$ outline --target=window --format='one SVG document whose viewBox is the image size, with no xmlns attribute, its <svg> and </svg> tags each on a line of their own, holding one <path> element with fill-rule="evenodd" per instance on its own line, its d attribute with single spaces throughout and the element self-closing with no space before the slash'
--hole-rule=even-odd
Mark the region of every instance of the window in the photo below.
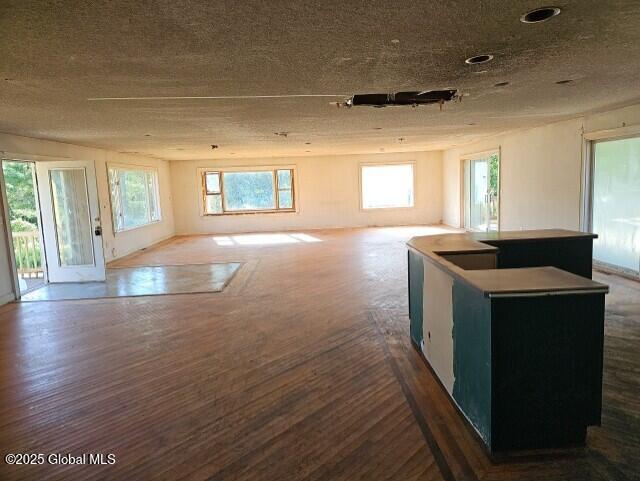
<svg viewBox="0 0 640 481">
<path fill-rule="evenodd" d="M 158 185 L 158 176 L 157 171 L 150 169 L 111 166 L 108 168 L 113 224 L 115 232 L 120 232 L 156 222 L 160 220 Z"/>
<path fill-rule="evenodd" d="M 414 203 L 414 191 L 413 164 L 388 164 L 384 165 L 365 165 L 361 166 L 362 209 L 403 208 L 413 207 Z"/>
<path fill-rule="evenodd" d="M 267 212 L 294 211 L 293 168 L 249 171 L 203 171 L 204 197 L 205 195 L 204 210 L 205 215 L 215 215 L 254 212 Z"/>
</svg>

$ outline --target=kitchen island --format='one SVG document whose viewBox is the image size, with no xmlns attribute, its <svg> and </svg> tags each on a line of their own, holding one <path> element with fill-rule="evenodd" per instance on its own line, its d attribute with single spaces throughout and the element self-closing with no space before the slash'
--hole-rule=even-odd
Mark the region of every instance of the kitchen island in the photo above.
<svg viewBox="0 0 640 481">
<path fill-rule="evenodd" d="M 460 411 L 473 427 L 491 452 L 519 449 L 564 447 L 584 444 L 587 426 L 600 424 L 604 322 L 604 297 L 608 290 L 607 286 L 591 280 L 593 234 L 554 229 L 550 230 L 450 234 L 412 238 L 408 244 L 410 334 L 413 343 L 424 357 Z"/>
</svg>

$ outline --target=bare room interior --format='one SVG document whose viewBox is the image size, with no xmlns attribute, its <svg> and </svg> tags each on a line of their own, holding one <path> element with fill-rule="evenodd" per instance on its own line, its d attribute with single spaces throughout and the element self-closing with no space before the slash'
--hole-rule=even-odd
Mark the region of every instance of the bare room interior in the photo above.
<svg viewBox="0 0 640 481">
<path fill-rule="evenodd" d="M 0 5 L 0 327 L 0 480 L 262 480 L 640 481 L 640 3 L 634 0 L 567 0 L 549 5 L 538 0 L 379 2 L 136 0 L 89 1 L 1 0 Z"/>
</svg>

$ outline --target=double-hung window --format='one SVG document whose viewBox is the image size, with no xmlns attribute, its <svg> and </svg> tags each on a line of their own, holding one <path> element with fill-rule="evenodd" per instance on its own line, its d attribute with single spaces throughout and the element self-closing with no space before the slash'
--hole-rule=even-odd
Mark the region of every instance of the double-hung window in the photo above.
<svg viewBox="0 0 640 481">
<path fill-rule="evenodd" d="M 158 174 L 155 169 L 129 166 L 109 166 L 108 171 L 114 232 L 120 232 L 160 221 L 161 217 L 159 202 L 158 179 Z"/>
<path fill-rule="evenodd" d="M 216 215 L 240 213 L 279 212 L 290 212 L 295 210 L 294 179 L 294 168 L 275 168 L 273 169 L 239 170 L 206 170 L 202 172 L 204 192 L 204 215 Z"/>
</svg>

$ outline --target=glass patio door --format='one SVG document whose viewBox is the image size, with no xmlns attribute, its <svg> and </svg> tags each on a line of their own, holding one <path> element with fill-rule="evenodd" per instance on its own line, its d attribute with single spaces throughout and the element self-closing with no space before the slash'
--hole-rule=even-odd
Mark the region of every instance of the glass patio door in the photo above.
<svg viewBox="0 0 640 481">
<path fill-rule="evenodd" d="M 593 254 L 595 260 L 636 276 L 640 276 L 640 138 L 594 142 L 592 206 L 591 228 L 594 233 L 598 234 L 598 238 L 594 241 Z"/>
<path fill-rule="evenodd" d="M 45 249 L 47 260 L 49 282 L 72 282 L 105 281 L 105 269 L 95 172 L 93 161 L 64 161 L 62 162 L 40 162 L 36 164 L 42 219 Z"/>
<path fill-rule="evenodd" d="M 498 166 L 498 158 L 496 153 L 486 157 L 466 160 L 464 164 L 464 182 L 465 186 L 464 199 L 464 226 L 467 230 L 488 232 L 498 230 L 498 188 L 497 184 Z"/>
</svg>

